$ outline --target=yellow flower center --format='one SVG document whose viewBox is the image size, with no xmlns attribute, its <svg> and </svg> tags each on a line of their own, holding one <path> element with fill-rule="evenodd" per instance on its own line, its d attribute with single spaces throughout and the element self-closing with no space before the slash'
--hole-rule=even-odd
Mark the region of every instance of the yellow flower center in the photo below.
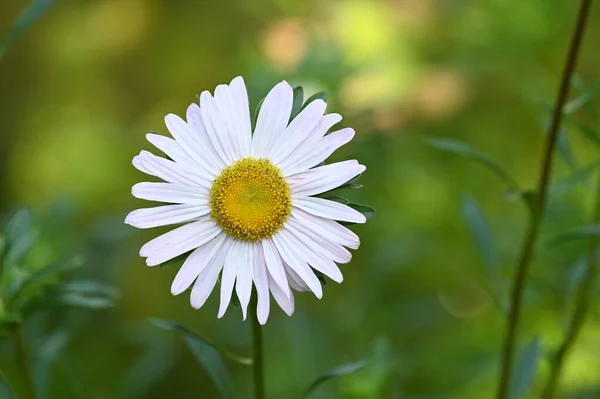
<svg viewBox="0 0 600 399">
<path fill-rule="evenodd" d="M 291 196 L 289 186 L 280 170 L 267 159 L 244 158 L 224 169 L 214 181 L 210 192 L 211 217 L 227 234 L 235 238 L 250 241 L 257 241 L 271 236 L 282 227 L 291 212 Z"/>
</svg>

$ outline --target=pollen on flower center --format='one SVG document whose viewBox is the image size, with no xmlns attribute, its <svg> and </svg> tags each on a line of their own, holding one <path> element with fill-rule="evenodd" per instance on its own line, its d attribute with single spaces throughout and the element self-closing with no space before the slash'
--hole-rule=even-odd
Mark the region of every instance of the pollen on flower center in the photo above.
<svg viewBox="0 0 600 399">
<path fill-rule="evenodd" d="M 244 158 L 224 169 L 214 181 L 211 190 L 210 206 L 212 219 L 229 235 L 235 238 L 250 241 L 256 241 L 269 237 L 282 227 L 291 212 L 291 196 L 289 186 L 279 169 L 267 159 Z"/>
</svg>

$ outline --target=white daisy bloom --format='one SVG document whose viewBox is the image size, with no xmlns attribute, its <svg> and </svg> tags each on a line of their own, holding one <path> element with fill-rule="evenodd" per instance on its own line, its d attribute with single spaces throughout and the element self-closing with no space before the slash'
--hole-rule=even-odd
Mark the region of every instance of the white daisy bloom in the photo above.
<svg viewBox="0 0 600 399">
<path fill-rule="evenodd" d="M 342 119 L 339 114 L 325 114 L 326 103 L 320 99 L 311 102 L 290 122 L 294 90 L 284 81 L 275 86 L 264 100 L 252 134 L 247 92 L 243 78 L 237 77 L 228 85 L 218 85 L 213 96 L 207 90 L 200 95 L 200 106 L 193 104 L 187 108 L 186 121 L 171 113 L 164 118 L 173 139 L 150 133 L 146 138 L 170 159 L 162 158 L 144 150 L 133 159 L 133 165 L 142 172 L 160 178 L 165 182 L 143 182 L 133 186 L 132 193 L 136 198 L 172 204 L 132 211 L 124 222 L 138 228 L 184 224 L 146 243 L 139 252 L 149 266 L 155 266 L 191 251 L 172 283 L 171 292 L 176 296 L 191 287 L 191 305 L 196 309 L 202 307 L 221 276 L 219 318 L 223 316 L 229 305 L 234 287 L 245 319 L 253 285 L 257 294 L 257 318 L 262 325 L 267 322 L 270 306 L 270 294 L 289 316 L 295 311 L 292 291 L 312 291 L 318 298 L 322 298 L 322 286 L 313 269 L 339 283 L 343 278 L 337 263 L 349 263 L 352 254 L 345 248 L 359 248 L 359 237 L 336 221 L 365 223 L 365 216 L 347 205 L 314 196 L 338 187 L 363 172 L 366 167 L 353 160 L 318 166 L 338 148 L 350 141 L 354 135 L 353 129 L 347 128 L 327 134 L 328 130 Z"/>
</svg>

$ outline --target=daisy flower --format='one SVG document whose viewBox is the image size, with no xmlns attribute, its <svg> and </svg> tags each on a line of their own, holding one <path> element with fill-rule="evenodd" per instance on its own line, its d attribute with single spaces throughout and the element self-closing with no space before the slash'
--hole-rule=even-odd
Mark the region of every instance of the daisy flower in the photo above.
<svg viewBox="0 0 600 399">
<path fill-rule="evenodd" d="M 339 114 L 325 114 L 326 104 L 321 98 L 311 102 L 290 122 L 293 103 L 293 89 L 284 81 L 276 85 L 265 97 L 252 133 L 247 92 L 243 78 L 237 77 L 228 85 L 219 85 L 212 96 L 207 90 L 201 94 L 199 103 L 188 106 L 185 120 L 174 114 L 165 116 L 165 123 L 173 138 L 149 133 L 146 138 L 169 158 L 162 158 L 144 150 L 132 160 L 138 170 L 165 182 L 143 182 L 133 186 L 132 193 L 136 198 L 172 204 L 136 210 L 127 215 L 125 223 L 140 228 L 184 224 L 146 243 L 139 252 L 149 266 L 155 266 L 191 251 L 178 272 L 171 286 L 172 295 L 179 295 L 191 287 L 191 306 L 201 308 L 220 279 L 220 304 L 218 318 L 223 316 L 231 300 L 234 287 L 245 319 L 253 285 L 257 295 L 257 318 L 261 324 L 267 323 L 271 296 L 289 316 L 295 311 L 292 291 L 312 291 L 317 298 L 322 298 L 322 285 L 314 270 L 339 283 L 344 279 L 337 264 L 351 261 L 349 249 L 358 249 L 359 237 L 339 222 L 365 223 L 366 219 L 362 213 L 344 204 L 315 196 L 339 187 L 363 172 L 366 168 L 355 160 L 321 165 L 333 152 L 353 138 L 355 130 L 347 128 L 327 134 L 330 128 L 342 119 Z"/>
</svg>

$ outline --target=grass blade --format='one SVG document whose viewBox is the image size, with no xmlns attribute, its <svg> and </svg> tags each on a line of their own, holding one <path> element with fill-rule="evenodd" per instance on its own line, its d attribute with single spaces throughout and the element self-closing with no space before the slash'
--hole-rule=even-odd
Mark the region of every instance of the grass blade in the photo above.
<svg viewBox="0 0 600 399">
<path fill-rule="evenodd" d="M 467 196 L 462 199 L 462 214 L 469 230 L 488 272 L 488 276 L 493 279 L 497 277 L 499 270 L 499 258 L 494 244 L 489 225 L 477 201 L 473 197 Z"/>
<path fill-rule="evenodd" d="M 33 0 L 21 13 L 5 37 L 0 43 L 0 59 L 1 59 L 13 42 L 21 35 L 43 15 L 55 0 Z"/>
<path fill-rule="evenodd" d="M 465 157 L 479 163 L 487 168 L 504 181 L 512 191 L 520 192 L 521 191 L 518 184 L 500 164 L 485 154 L 473 148 L 462 142 L 451 139 L 431 139 L 426 142 L 431 146 L 437 149 Z"/>
<path fill-rule="evenodd" d="M 525 397 L 535 378 L 536 369 L 541 350 L 540 340 L 539 337 L 535 337 L 530 341 L 528 345 L 524 347 L 518 356 L 512 380 L 510 395 L 510 399 L 521 399 Z"/>
<path fill-rule="evenodd" d="M 550 241 L 549 245 L 554 245 L 581 239 L 590 238 L 590 237 L 600 235 L 600 225 L 591 225 L 578 228 L 566 233 L 561 234 L 556 237 Z"/>
<path fill-rule="evenodd" d="M 325 382 L 334 379 L 353 373 L 365 367 L 367 363 L 365 360 L 357 362 L 348 364 L 340 366 L 330 370 L 318 377 L 306 388 L 304 392 L 306 398 L 317 388 Z"/>
<path fill-rule="evenodd" d="M 150 323 L 157 327 L 161 328 L 168 331 L 177 332 L 184 340 L 194 355 L 196 359 L 202 366 L 210 377 L 220 393 L 225 398 L 235 398 L 232 379 L 227 369 L 223 357 L 244 365 L 252 365 L 252 359 L 239 357 L 210 342 L 187 328 L 175 322 L 161 319 L 149 319 Z"/>
</svg>

